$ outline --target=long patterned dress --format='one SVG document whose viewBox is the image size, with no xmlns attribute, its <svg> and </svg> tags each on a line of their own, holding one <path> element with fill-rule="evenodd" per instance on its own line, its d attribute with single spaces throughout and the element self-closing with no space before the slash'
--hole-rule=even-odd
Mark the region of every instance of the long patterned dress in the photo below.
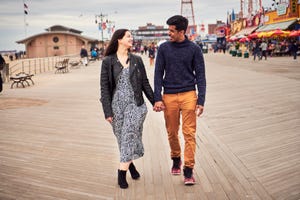
<svg viewBox="0 0 300 200">
<path fill-rule="evenodd" d="M 117 139 L 120 153 L 120 162 L 126 162 L 142 157 L 144 153 L 144 149 L 142 141 L 142 137 L 143 123 L 145 119 L 147 112 L 147 108 L 145 103 L 141 106 L 138 107 L 135 102 L 133 89 L 132 88 L 129 77 L 129 67 L 123 69 L 117 83 L 116 90 L 113 97 L 112 103 L 113 117 L 113 121 L 112 125 L 113 127 L 113 131 Z"/>
</svg>

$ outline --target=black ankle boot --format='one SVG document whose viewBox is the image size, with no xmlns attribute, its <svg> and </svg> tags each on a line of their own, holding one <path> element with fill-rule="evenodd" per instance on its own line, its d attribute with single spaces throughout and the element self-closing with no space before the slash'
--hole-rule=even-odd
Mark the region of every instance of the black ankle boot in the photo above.
<svg viewBox="0 0 300 200">
<path fill-rule="evenodd" d="M 126 178 L 126 172 L 128 171 L 118 170 L 118 183 L 120 187 L 121 188 L 126 189 L 124 188 L 128 188 L 128 184 Z"/>
<path fill-rule="evenodd" d="M 129 170 L 133 179 L 138 179 L 140 176 L 139 172 L 137 171 L 133 163 L 132 162 L 129 166 Z"/>
</svg>

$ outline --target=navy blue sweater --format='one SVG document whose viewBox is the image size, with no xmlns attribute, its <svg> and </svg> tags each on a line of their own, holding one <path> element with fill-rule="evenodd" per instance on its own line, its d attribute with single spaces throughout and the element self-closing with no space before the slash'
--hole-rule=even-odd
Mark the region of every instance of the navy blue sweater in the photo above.
<svg viewBox="0 0 300 200">
<path fill-rule="evenodd" d="M 190 41 L 186 38 L 183 42 L 178 43 L 174 42 L 166 42 L 160 45 L 158 49 L 155 67 L 154 88 L 154 98 L 155 102 L 162 101 L 162 87 L 163 89 L 163 93 L 168 94 L 173 94 L 195 90 L 196 90 L 195 85 L 197 85 L 198 95 L 197 105 L 204 105 L 205 100 L 206 88 L 205 66 L 202 52 L 199 46 L 194 43 Z"/>
</svg>

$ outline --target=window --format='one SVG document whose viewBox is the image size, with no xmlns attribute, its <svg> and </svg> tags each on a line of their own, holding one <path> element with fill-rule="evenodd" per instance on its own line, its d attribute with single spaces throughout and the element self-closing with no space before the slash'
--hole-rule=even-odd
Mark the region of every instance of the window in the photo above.
<svg viewBox="0 0 300 200">
<path fill-rule="evenodd" d="M 56 35 L 54 38 L 53 36 L 53 42 L 56 43 L 60 40 L 59 39 Z"/>
</svg>

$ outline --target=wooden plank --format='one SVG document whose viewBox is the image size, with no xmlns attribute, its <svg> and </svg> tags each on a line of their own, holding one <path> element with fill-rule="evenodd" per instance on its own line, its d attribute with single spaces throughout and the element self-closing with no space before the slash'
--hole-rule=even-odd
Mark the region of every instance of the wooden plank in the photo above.
<svg viewBox="0 0 300 200">
<path fill-rule="evenodd" d="M 173 177 L 170 173 L 172 162 L 169 155 L 169 146 L 162 113 L 151 112 L 151 105 L 147 103 L 149 112 L 144 125 L 144 140 L 145 155 L 134 162 L 141 174 L 141 178 L 135 182 L 127 173 L 129 185 L 127 190 L 120 189 L 117 183 L 117 170 L 119 163 L 119 154 L 117 144 L 110 125 L 104 120 L 101 106 L 99 102 L 99 61 L 86 68 L 81 68 L 66 74 L 45 73 L 35 77 L 36 87 L 9 90 L 9 84 L 5 85 L 0 98 L 14 99 L 14 103 L 31 99 L 14 107 L 2 109 L 0 104 L 0 148 L 0 199 L 156 199 L 270 199 L 299 199 L 299 161 L 299 125 L 300 71 L 298 65 L 285 58 L 277 59 L 270 58 L 267 62 L 253 62 L 246 59 L 237 59 L 220 54 L 205 55 L 207 62 L 207 101 L 203 117 L 199 119 L 195 167 L 194 172 L 197 184 L 191 187 L 183 186 L 183 175 Z M 151 84 L 153 79 L 153 68 L 146 66 Z M 181 142 L 183 146 L 183 138 L 180 132 Z M 238 62 L 237 67 L 231 64 Z M 38 105 L 33 102 L 44 102 Z M 147 56 L 142 58 L 147 62 Z"/>
</svg>

